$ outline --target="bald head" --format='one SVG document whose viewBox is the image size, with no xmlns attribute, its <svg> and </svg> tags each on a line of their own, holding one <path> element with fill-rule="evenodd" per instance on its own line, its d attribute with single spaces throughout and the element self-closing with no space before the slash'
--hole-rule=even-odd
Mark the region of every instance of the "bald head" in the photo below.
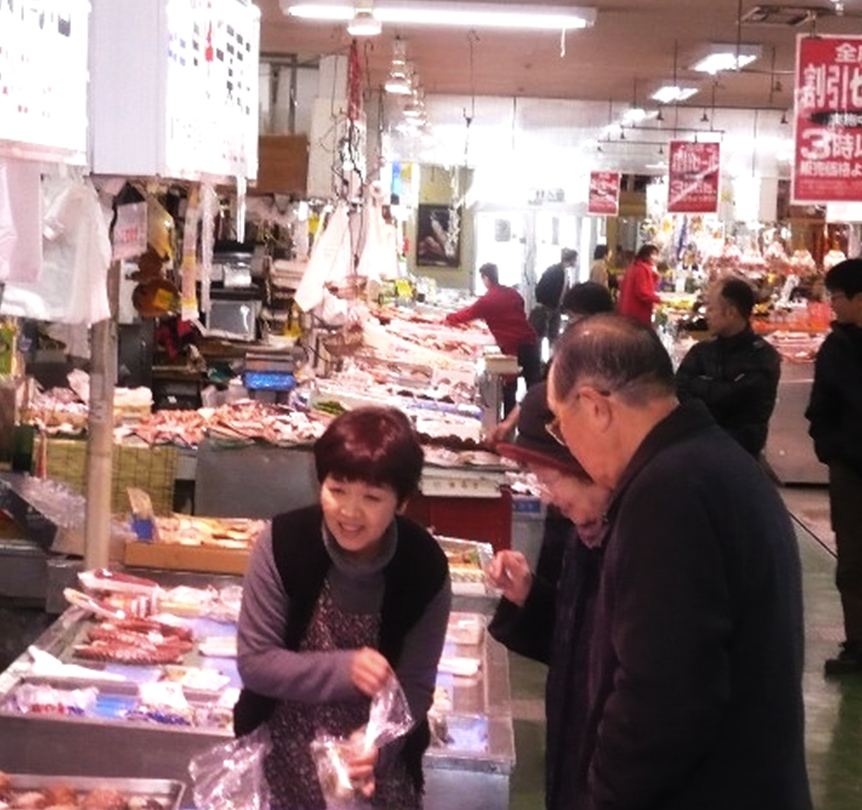
<svg viewBox="0 0 862 810">
<path fill-rule="evenodd" d="M 610 314 L 602 314 L 589 317 L 573 324 L 556 344 L 551 372 L 553 388 L 558 399 L 565 400 L 571 391 L 587 383 L 599 390 L 615 394 L 634 408 L 656 399 L 675 396 L 675 379 L 671 361 L 654 330 L 632 319 Z"/>
</svg>

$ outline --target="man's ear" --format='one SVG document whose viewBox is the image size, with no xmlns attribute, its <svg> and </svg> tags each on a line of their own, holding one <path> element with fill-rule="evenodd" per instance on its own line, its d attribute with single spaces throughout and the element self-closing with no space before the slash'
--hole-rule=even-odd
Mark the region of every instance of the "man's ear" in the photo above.
<svg viewBox="0 0 862 810">
<path fill-rule="evenodd" d="M 581 407 L 585 409 L 584 414 L 590 429 L 605 432 L 611 424 L 614 413 L 609 395 L 600 392 L 594 387 L 588 384 L 580 388 Z"/>
</svg>

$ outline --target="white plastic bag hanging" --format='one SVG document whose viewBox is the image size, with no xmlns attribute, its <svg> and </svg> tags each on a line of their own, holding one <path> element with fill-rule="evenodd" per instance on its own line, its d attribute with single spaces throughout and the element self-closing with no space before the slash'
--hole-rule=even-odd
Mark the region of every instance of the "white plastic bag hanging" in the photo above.
<svg viewBox="0 0 862 810">
<path fill-rule="evenodd" d="M 316 242 L 307 267 L 295 295 L 295 301 L 305 312 L 309 312 L 319 306 L 324 300 L 324 288 L 328 283 L 339 287 L 352 270 L 352 257 L 349 221 L 346 204 L 339 202 L 323 233 Z"/>
</svg>

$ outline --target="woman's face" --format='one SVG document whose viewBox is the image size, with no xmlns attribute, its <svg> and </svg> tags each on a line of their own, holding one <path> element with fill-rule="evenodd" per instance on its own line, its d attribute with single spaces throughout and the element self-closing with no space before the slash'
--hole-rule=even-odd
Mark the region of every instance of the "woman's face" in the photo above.
<svg viewBox="0 0 862 810">
<path fill-rule="evenodd" d="M 337 543 L 344 551 L 360 560 L 372 559 L 379 550 L 383 536 L 394 518 L 399 506 L 395 490 L 389 486 L 380 486 L 361 481 L 345 481 L 329 475 L 322 481 L 320 497 L 325 524 Z"/>
<path fill-rule="evenodd" d="M 543 499 L 557 506 L 564 515 L 575 524 L 581 537 L 588 541 L 596 536 L 601 529 L 605 510 L 611 495 L 610 489 L 599 484 L 566 474 L 554 468 L 535 465 L 530 465 L 530 469 L 536 477 L 542 488 Z"/>
</svg>

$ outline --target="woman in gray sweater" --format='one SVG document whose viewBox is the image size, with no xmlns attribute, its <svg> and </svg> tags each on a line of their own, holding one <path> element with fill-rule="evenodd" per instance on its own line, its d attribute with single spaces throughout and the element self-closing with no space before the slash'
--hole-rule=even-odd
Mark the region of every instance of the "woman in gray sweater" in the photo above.
<svg viewBox="0 0 862 810">
<path fill-rule="evenodd" d="M 321 489 L 320 504 L 277 516 L 257 540 L 246 574 L 238 634 L 238 667 L 245 687 L 235 710 L 235 731 L 240 736 L 266 720 L 274 743 L 265 767 L 272 794 L 272 810 L 313 810 L 326 807 L 310 753 L 310 743 L 317 732 L 347 737 L 367 722 L 370 701 L 394 672 L 403 689 L 416 725 L 405 738 L 351 760 L 351 776 L 374 807 L 421 808 L 422 782 L 421 760 L 429 738 L 427 721 L 451 603 L 451 588 L 446 557 L 427 531 L 398 514 L 418 487 L 424 453 L 405 414 L 393 408 L 358 408 L 335 419 L 313 448 Z"/>
</svg>

